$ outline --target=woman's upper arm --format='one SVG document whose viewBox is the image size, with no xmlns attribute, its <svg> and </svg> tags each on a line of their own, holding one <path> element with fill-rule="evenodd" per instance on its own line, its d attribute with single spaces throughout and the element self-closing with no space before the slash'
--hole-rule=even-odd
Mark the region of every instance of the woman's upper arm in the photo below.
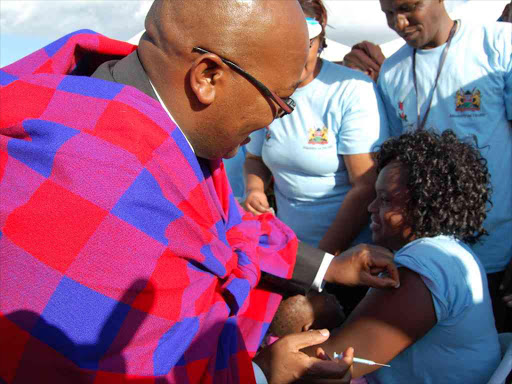
<svg viewBox="0 0 512 384">
<path fill-rule="evenodd" d="M 340 352 L 350 346 L 354 347 L 356 357 L 372 360 L 381 363 L 387 363 L 409 346 L 428 332 L 437 323 L 433 300 L 430 292 L 418 274 L 406 268 L 399 268 L 401 286 L 397 289 L 372 289 L 356 308 L 337 333 L 328 340 L 324 348 L 331 357 L 334 352 Z M 377 366 L 354 364 L 354 378 L 378 369 Z"/>
<path fill-rule="evenodd" d="M 353 185 L 367 185 L 373 189 L 376 178 L 375 164 L 371 153 L 364 153 L 360 154 L 348 155 L 343 155 L 343 159 L 349 176 L 350 183 Z"/>
</svg>

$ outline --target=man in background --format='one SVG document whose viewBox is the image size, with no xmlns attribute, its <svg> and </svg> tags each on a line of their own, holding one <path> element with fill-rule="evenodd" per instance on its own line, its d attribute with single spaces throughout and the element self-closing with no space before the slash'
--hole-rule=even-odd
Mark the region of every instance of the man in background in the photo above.
<svg viewBox="0 0 512 384">
<path fill-rule="evenodd" d="M 378 84 L 388 115 L 393 136 L 416 129 L 454 130 L 459 138 L 471 140 L 476 137 L 478 146 L 488 163 L 493 191 L 492 202 L 484 226 L 489 234 L 473 247 L 486 269 L 497 327 L 500 332 L 510 331 L 512 324 L 511 312 L 512 300 L 512 179 L 512 24 L 494 22 L 483 25 L 450 19 L 442 0 L 380 0 L 380 6 L 386 16 L 388 25 L 408 43 L 385 61 L 381 69 Z M 460 217 L 460 226 L 466 225 L 464 217 Z"/>
</svg>

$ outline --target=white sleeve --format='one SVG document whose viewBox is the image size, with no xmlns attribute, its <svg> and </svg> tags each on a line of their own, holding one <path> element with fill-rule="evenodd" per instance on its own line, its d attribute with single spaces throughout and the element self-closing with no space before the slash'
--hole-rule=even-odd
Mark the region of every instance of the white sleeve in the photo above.
<svg viewBox="0 0 512 384">
<path fill-rule="evenodd" d="M 318 291 L 318 292 L 322 292 L 323 288 L 325 284 L 324 279 L 324 277 L 331 262 L 334 258 L 335 256 L 331 254 L 327 253 L 324 254 L 324 255 L 321 263 L 314 280 L 312 284 L 311 288 Z"/>
</svg>

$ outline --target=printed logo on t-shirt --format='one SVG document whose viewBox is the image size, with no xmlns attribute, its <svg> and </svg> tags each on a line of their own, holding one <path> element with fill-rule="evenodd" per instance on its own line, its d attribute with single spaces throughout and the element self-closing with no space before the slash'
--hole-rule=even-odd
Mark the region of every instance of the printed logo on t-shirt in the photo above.
<svg viewBox="0 0 512 384">
<path fill-rule="evenodd" d="M 476 111 L 480 111 L 481 98 L 481 94 L 479 90 L 474 87 L 472 91 L 466 90 L 465 92 L 462 88 L 457 91 L 455 96 L 456 102 L 456 111 L 459 112 Z"/>
<path fill-rule="evenodd" d="M 324 145 L 328 144 L 328 128 L 324 126 L 323 128 L 315 128 L 317 129 L 311 128 L 309 129 L 309 133 L 308 144 L 315 145 Z"/>
<path fill-rule="evenodd" d="M 399 107 L 398 114 L 399 118 L 404 122 L 408 122 L 407 116 L 405 113 L 404 109 L 404 105 L 402 101 L 399 101 L 398 104 L 398 109 Z"/>
</svg>

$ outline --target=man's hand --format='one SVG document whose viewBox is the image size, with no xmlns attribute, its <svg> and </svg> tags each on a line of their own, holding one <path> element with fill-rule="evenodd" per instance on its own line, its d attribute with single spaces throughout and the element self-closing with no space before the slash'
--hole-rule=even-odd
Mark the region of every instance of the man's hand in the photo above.
<svg viewBox="0 0 512 384">
<path fill-rule="evenodd" d="M 303 377 L 340 379 L 339 383 L 349 383 L 351 378 L 351 370 L 353 354 L 353 350 L 351 347 L 344 352 L 344 359 L 336 361 L 331 361 L 327 359 L 325 354 L 320 347 L 317 351 L 317 357 L 311 357 L 300 351 L 301 349 L 322 343 L 329 338 L 329 330 L 314 330 L 290 335 L 283 337 L 271 345 L 265 348 L 254 358 L 254 362 L 261 368 L 265 375 L 269 384 L 284 384 L 291 383 Z"/>
<path fill-rule="evenodd" d="M 502 299 L 509 308 L 512 307 L 512 260 L 507 266 L 506 270 L 505 271 L 504 277 L 499 287 L 500 295 L 502 295 Z"/>
<path fill-rule="evenodd" d="M 243 204 L 244 209 L 256 215 L 259 215 L 264 213 L 271 212 L 267 197 L 263 191 L 253 190 L 252 191 L 248 191 L 246 200 Z"/>
<path fill-rule="evenodd" d="M 364 244 L 360 244 L 340 254 L 333 259 L 325 275 L 324 280 L 331 283 L 341 284 L 350 286 L 363 285 L 379 288 L 392 287 L 396 288 L 400 286 L 398 271 L 393 262 L 393 253 L 382 247 Z M 380 276 L 377 276 L 382 272 L 387 272 Z"/>
</svg>

